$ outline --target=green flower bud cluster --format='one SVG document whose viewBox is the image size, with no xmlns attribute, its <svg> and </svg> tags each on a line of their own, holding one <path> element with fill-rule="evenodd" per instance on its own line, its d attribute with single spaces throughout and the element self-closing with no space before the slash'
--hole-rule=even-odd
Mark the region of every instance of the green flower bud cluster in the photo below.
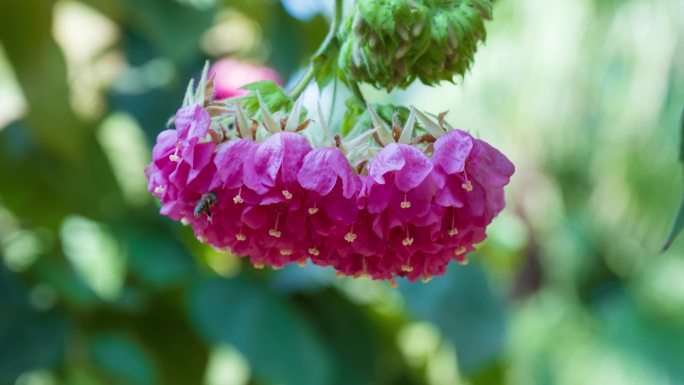
<svg viewBox="0 0 684 385">
<path fill-rule="evenodd" d="M 417 78 L 429 86 L 444 80 L 452 81 L 454 75 L 462 75 L 470 68 L 478 43 L 485 38 L 484 20 L 490 20 L 492 15 L 492 0 L 356 0 L 353 13 L 346 17 L 338 37 L 341 44 L 339 64 L 349 81 L 366 82 L 378 88 L 392 89 L 396 87 L 405 88 Z"/>
</svg>

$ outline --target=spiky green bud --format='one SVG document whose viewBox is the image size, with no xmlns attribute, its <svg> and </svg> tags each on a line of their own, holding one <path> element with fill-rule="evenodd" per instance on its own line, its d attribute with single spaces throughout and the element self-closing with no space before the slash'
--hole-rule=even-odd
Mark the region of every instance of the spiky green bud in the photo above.
<svg viewBox="0 0 684 385">
<path fill-rule="evenodd" d="M 348 80 L 369 83 L 376 87 L 390 90 L 396 87 L 405 88 L 417 78 L 429 85 L 445 80 L 451 81 L 455 75 L 462 75 L 470 68 L 478 43 L 485 38 L 484 20 L 492 19 L 492 0 L 357 0 L 353 14 L 348 15 L 339 33 L 339 39 L 342 43 L 338 62 Z"/>
</svg>

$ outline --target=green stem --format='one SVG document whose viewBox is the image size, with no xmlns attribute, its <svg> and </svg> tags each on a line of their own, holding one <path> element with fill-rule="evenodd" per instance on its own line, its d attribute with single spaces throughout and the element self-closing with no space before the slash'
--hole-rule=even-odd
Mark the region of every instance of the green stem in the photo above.
<svg viewBox="0 0 684 385">
<path fill-rule="evenodd" d="M 349 87 L 352 92 L 361 104 L 365 106 L 367 104 L 363 95 L 358 85 L 358 83 L 352 81 L 351 83 L 350 81 Z"/>
<path fill-rule="evenodd" d="M 315 75 L 314 62 L 316 60 L 325 60 L 327 57 L 331 48 L 335 46 L 337 30 L 341 21 L 342 13 L 342 6 L 343 0 L 335 0 L 332 19 L 329 31 L 321 45 L 310 59 L 310 63 L 305 73 L 297 83 L 288 93 L 291 98 L 296 99 L 304 91 Z"/>
</svg>

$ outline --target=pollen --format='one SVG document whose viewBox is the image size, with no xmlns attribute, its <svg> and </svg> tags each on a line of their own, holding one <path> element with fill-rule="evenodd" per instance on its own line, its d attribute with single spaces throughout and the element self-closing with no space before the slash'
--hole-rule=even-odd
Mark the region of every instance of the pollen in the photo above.
<svg viewBox="0 0 684 385">
<path fill-rule="evenodd" d="M 314 205 L 315 206 L 308 209 L 308 213 L 311 215 L 316 215 L 314 214 L 318 213 L 319 209 Z"/>
<path fill-rule="evenodd" d="M 281 249 L 280 251 L 280 255 L 284 256 L 288 256 L 292 254 L 292 250 L 290 249 Z"/>
<path fill-rule="evenodd" d="M 348 232 L 345 236 L 344 238 L 347 242 L 352 243 L 356 240 L 357 236 L 357 235 L 351 232 Z"/>
<path fill-rule="evenodd" d="M 276 238 L 280 238 L 281 236 L 281 231 L 278 230 L 279 219 L 280 217 L 280 213 L 279 211 L 276 217 L 274 228 L 270 229 L 268 233 L 269 233 L 269 235 Z"/>
<path fill-rule="evenodd" d="M 245 241 L 246 239 L 246 235 L 241 233 L 239 233 L 235 235 L 236 239 L 239 241 Z"/>
<path fill-rule="evenodd" d="M 166 188 L 166 186 L 164 185 L 158 185 L 154 190 L 155 193 L 159 194 L 164 192 Z"/>
<path fill-rule="evenodd" d="M 282 193 L 286 200 L 291 200 L 293 197 L 292 193 L 291 193 L 287 190 L 283 190 Z"/>
<path fill-rule="evenodd" d="M 455 255 L 457 256 L 462 254 L 466 252 L 467 248 L 464 246 L 459 246 L 454 252 Z"/>
<path fill-rule="evenodd" d="M 309 254 L 313 255 L 314 256 L 318 256 L 320 253 L 318 249 L 314 247 L 308 249 Z"/>
<path fill-rule="evenodd" d="M 463 189 L 467 191 L 467 192 L 471 192 L 473 189 L 472 183 L 469 181 L 467 181 L 461 185 Z"/>
<path fill-rule="evenodd" d="M 409 246 L 413 244 L 414 239 L 409 237 L 402 239 L 402 244 L 405 246 Z"/>
<path fill-rule="evenodd" d="M 346 242 L 352 243 L 356 240 L 357 236 L 354 232 L 354 226 L 352 223 L 350 231 L 346 234 L 344 238 Z"/>
<path fill-rule="evenodd" d="M 179 146 L 180 148 L 180 143 L 176 143 L 176 148 L 173 154 L 169 155 L 169 160 L 171 160 L 173 162 L 178 162 L 180 161 L 180 157 L 178 156 Z"/>
<path fill-rule="evenodd" d="M 404 200 L 400 203 L 400 207 L 403 209 L 407 209 L 411 207 L 411 202 L 407 200 L 407 195 L 408 194 L 404 193 Z"/>
<path fill-rule="evenodd" d="M 448 230 L 448 235 L 452 237 L 457 235 L 459 232 L 457 228 L 454 227 Z"/>
<path fill-rule="evenodd" d="M 241 196 L 241 191 L 242 187 L 240 187 L 237 194 L 233 198 L 233 202 L 236 204 L 240 204 L 244 203 L 244 199 Z"/>
<path fill-rule="evenodd" d="M 412 266 L 407 263 L 407 264 L 401 266 L 401 270 L 405 272 L 411 272 L 415 269 Z"/>
</svg>

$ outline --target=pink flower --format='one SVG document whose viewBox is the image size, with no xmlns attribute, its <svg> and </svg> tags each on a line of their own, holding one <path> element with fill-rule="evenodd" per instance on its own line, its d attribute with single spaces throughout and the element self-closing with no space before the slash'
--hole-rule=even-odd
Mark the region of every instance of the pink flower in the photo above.
<svg viewBox="0 0 684 385">
<path fill-rule="evenodd" d="M 270 80 L 279 85 L 282 83 L 280 77 L 276 71 L 268 67 L 255 65 L 227 58 L 214 63 L 209 71 L 209 78 L 214 77 L 214 83 L 215 95 L 217 99 L 223 99 L 246 94 L 248 92 L 240 88 L 245 85 L 254 82 L 262 80 Z"/>
<path fill-rule="evenodd" d="M 291 132 L 280 132 L 273 135 L 260 144 L 250 159 L 244 163 L 244 185 L 259 195 L 257 205 L 247 209 L 243 214 L 243 220 L 251 229 L 256 230 L 259 243 L 264 251 L 262 255 L 251 255 L 253 261 L 262 264 L 281 266 L 287 262 L 298 261 L 307 258 L 306 250 L 310 247 L 306 243 L 308 233 L 306 223 L 307 208 L 304 207 L 304 192 L 297 179 L 304 157 L 312 150 L 305 137 Z"/>
<path fill-rule="evenodd" d="M 145 169 L 149 189 L 162 203 L 161 213 L 175 220 L 181 220 L 192 227 L 198 239 L 218 249 L 249 257 L 252 265 L 278 268 L 292 262 L 331 266 L 344 275 L 384 280 L 405 277 L 412 281 L 443 274 L 450 261 L 466 262 L 466 254 L 486 237 L 486 227 L 504 207 L 503 189 L 514 172 L 512 163 L 496 149 L 462 131 L 453 130 L 438 136 L 431 159 L 415 146 L 402 134 L 398 143 L 392 143 L 391 134 L 383 134 L 386 145 L 369 163 L 366 175 L 355 171 L 343 150 L 349 152 L 350 141 L 337 148 L 327 147 L 312 149 L 305 137 L 292 131 L 272 133 L 262 142 L 235 137 L 217 145 L 218 137 L 210 135 L 213 117 L 200 105 L 195 104 L 179 109 L 175 119 L 176 130 L 161 131 L 153 150 L 153 161 Z M 243 130 L 248 123 L 238 114 L 237 118 Z"/>
<path fill-rule="evenodd" d="M 505 156 L 485 142 L 474 138 L 464 131 L 454 130 L 444 135 L 435 142 L 433 160 L 437 175 L 444 180 L 444 187 L 438 194 L 435 200 L 436 204 L 445 207 L 446 211 L 443 220 L 442 228 L 445 235 L 441 242 L 450 255 L 459 261 L 464 261 L 465 255 L 473 249 L 473 244 L 480 242 L 486 237 L 485 228 L 505 205 L 503 192 L 503 188 L 509 181 L 515 167 Z"/>
<path fill-rule="evenodd" d="M 162 206 L 160 212 L 175 220 L 179 220 L 192 215 L 195 204 L 208 189 L 215 171 L 212 161 L 214 142 L 201 142 L 207 135 L 211 122 L 208 112 L 198 105 L 194 105 L 179 110 L 176 116 L 175 123 L 177 130 L 165 130 L 158 135 L 157 143 L 153 149 L 153 162 L 144 170 L 148 180 L 148 189 L 161 200 Z"/>
</svg>

